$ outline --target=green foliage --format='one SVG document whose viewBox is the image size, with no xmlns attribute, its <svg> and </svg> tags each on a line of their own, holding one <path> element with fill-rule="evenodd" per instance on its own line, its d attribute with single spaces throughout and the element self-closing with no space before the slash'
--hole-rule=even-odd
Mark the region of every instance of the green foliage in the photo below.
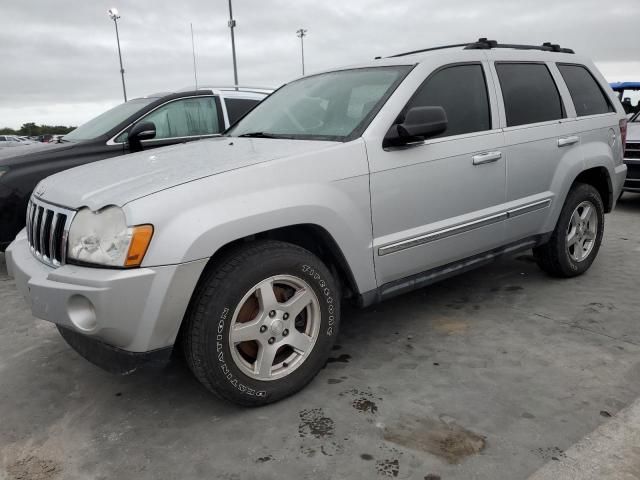
<svg viewBox="0 0 640 480">
<path fill-rule="evenodd" d="M 33 121 L 22 125 L 20 129 L 16 130 L 7 127 L 3 128 L 0 128 L 0 135 L 4 134 L 7 135 L 36 136 L 46 134 L 66 134 L 77 128 L 73 126 L 63 126 L 59 125 L 55 126 L 47 125 L 36 125 Z"/>
</svg>

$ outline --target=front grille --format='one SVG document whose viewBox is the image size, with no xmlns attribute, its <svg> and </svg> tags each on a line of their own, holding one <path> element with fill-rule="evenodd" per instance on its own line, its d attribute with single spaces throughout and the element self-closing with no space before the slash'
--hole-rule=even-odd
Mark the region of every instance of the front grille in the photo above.
<svg viewBox="0 0 640 480">
<path fill-rule="evenodd" d="M 627 179 L 640 179 L 640 165 L 633 165 L 629 164 L 628 166 L 627 164 Z"/>
<path fill-rule="evenodd" d="M 67 234 L 74 211 L 45 203 L 32 196 L 28 204 L 26 224 L 28 240 L 32 253 L 35 257 L 44 263 L 54 267 L 58 267 L 66 263 Z"/>
<path fill-rule="evenodd" d="M 625 153 L 624 157 L 630 159 L 640 159 L 640 143 L 635 143 L 627 142 L 626 144 Z"/>
</svg>

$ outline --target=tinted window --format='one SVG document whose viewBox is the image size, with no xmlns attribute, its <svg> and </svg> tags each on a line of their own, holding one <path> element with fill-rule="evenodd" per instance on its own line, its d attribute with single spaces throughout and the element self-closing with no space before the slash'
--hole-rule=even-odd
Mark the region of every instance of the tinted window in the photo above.
<svg viewBox="0 0 640 480">
<path fill-rule="evenodd" d="M 423 83 L 409 103 L 407 109 L 412 107 L 439 106 L 445 110 L 448 121 L 447 130 L 438 136 L 448 136 L 487 130 L 491 128 L 490 110 L 485 79 L 481 65 L 459 65 L 444 68 L 431 76 Z"/>
<path fill-rule="evenodd" d="M 613 107 L 606 97 L 598 84 L 591 74 L 585 67 L 576 65 L 566 65 L 558 64 L 558 68 L 568 88 L 578 116 L 582 116 L 606 113 L 614 111 Z"/>
<path fill-rule="evenodd" d="M 233 124 L 243 116 L 257 104 L 259 103 L 259 100 L 245 99 L 227 98 L 223 101 L 225 101 L 227 112 L 229 119 L 229 123 Z"/>
<path fill-rule="evenodd" d="M 502 91 L 505 107 L 508 126 L 513 126 L 548 121 L 563 118 L 563 109 L 559 93 L 552 77 L 546 65 L 541 64 L 507 63 L 495 63 Z"/>
<path fill-rule="evenodd" d="M 195 136 L 220 133 L 217 108 L 214 97 L 200 97 L 198 98 L 189 98 L 171 102 L 159 108 L 145 117 L 143 121 L 152 121 L 156 127 L 156 134 L 155 139 Z"/>
</svg>

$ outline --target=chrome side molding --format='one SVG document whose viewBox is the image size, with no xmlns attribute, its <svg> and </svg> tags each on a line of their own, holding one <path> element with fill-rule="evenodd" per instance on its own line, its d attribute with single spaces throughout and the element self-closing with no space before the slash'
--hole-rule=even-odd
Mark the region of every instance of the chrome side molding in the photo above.
<svg viewBox="0 0 640 480">
<path fill-rule="evenodd" d="M 396 242 L 379 248 L 378 255 L 383 256 L 421 245 L 486 226 L 541 209 L 548 207 L 551 203 L 551 199 L 546 199 L 538 201 L 519 207 L 500 213 L 481 218 L 455 226 L 449 227 L 426 234 Z"/>
</svg>

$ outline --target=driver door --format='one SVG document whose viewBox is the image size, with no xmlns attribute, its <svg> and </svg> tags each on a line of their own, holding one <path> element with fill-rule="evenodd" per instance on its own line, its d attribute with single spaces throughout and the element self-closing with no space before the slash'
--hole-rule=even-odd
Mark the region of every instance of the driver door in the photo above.
<svg viewBox="0 0 640 480">
<path fill-rule="evenodd" d="M 501 245 L 504 238 L 504 212 L 506 172 L 503 150 L 503 134 L 499 127 L 497 104 L 493 94 L 492 78 L 485 61 L 444 66 L 429 75 L 400 114 L 400 118 L 410 107 L 441 106 L 447 114 L 448 126 L 444 133 L 420 143 L 402 147 L 384 149 L 381 145 L 367 145 L 371 171 L 370 179 L 375 269 L 379 286 L 396 282 L 411 282 L 411 276 L 490 250 Z"/>
</svg>

